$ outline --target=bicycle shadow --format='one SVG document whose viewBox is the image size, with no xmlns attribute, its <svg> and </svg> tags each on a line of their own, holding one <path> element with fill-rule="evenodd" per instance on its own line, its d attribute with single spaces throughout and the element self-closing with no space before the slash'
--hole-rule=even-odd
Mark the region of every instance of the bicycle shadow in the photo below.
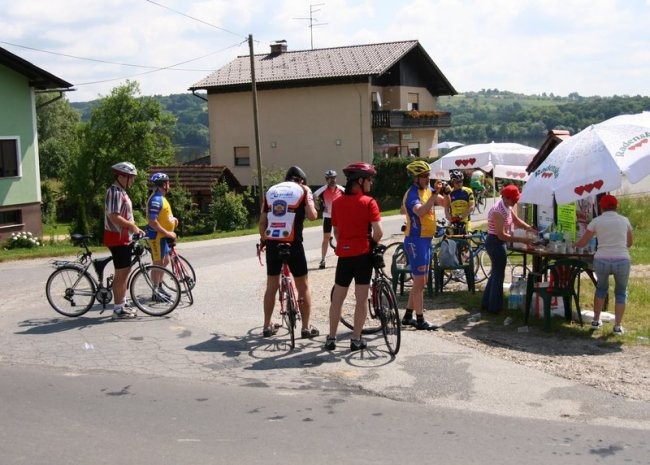
<svg viewBox="0 0 650 465">
<path fill-rule="evenodd" d="M 365 368 L 373 368 L 385 365 L 392 362 L 395 358 L 389 354 L 387 350 L 380 350 L 374 343 L 375 338 L 368 338 L 369 346 L 366 350 L 352 353 L 346 350 L 342 354 L 340 349 L 331 352 L 324 350 L 322 337 L 311 339 L 296 339 L 295 348 L 291 351 L 288 334 L 279 333 L 271 338 L 260 337 L 261 327 L 249 330 L 245 336 L 232 338 L 214 332 L 211 339 L 186 347 L 186 350 L 194 351 L 222 353 L 224 357 L 234 358 L 247 356 L 253 359 L 253 363 L 243 369 L 248 370 L 298 369 L 322 366 L 323 364 L 344 362 L 350 365 Z M 339 339 L 339 344 L 345 340 Z"/>
<path fill-rule="evenodd" d="M 39 335 L 52 334 L 74 330 L 81 330 L 102 325 L 106 323 L 141 323 L 147 321 L 154 321 L 168 316 L 158 317 L 152 317 L 139 312 L 137 317 L 133 319 L 124 319 L 117 321 L 112 320 L 112 310 L 106 309 L 103 314 L 95 317 L 84 315 L 77 317 L 63 317 L 41 318 L 29 319 L 17 322 L 18 328 L 26 328 L 22 330 L 14 332 L 14 334 L 29 335 Z M 91 308 L 90 312 L 94 311 Z"/>
</svg>

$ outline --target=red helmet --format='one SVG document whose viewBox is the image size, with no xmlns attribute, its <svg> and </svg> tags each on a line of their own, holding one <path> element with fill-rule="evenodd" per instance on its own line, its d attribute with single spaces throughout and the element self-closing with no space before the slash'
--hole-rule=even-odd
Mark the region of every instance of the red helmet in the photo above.
<svg viewBox="0 0 650 465">
<path fill-rule="evenodd" d="M 361 178 L 368 178 L 373 176 L 377 174 L 375 168 L 371 165 L 367 163 L 363 162 L 356 162 L 349 165 L 343 169 L 343 173 L 344 173 L 348 181 L 355 180 Z"/>
</svg>

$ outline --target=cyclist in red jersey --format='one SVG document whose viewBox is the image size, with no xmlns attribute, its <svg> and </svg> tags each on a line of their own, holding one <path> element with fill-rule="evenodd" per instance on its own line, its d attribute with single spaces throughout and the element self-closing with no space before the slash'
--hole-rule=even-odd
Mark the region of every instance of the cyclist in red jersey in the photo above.
<svg viewBox="0 0 650 465">
<path fill-rule="evenodd" d="M 347 179 L 344 195 L 334 200 L 332 208 L 332 221 L 333 233 L 337 243 L 336 252 L 338 258 L 335 276 L 335 281 L 329 313 L 330 321 L 330 328 L 325 345 L 325 350 L 334 350 L 336 346 L 336 335 L 343 303 L 353 278 L 355 282 L 355 296 L 356 302 L 354 318 L 354 328 L 350 346 L 351 351 L 363 350 L 367 344 L 361 337 L 361 333 L 367 312 L 369 286 L 373 269 L 371 251 L 371 243 L 379 243 L 383 234 L 379 208 L 376 201 L 367 194 L 371 188 L 376 171 L 372 165 L 362 162 L 357 162 L 346 167 L 343 171 Z"/>
</svg>

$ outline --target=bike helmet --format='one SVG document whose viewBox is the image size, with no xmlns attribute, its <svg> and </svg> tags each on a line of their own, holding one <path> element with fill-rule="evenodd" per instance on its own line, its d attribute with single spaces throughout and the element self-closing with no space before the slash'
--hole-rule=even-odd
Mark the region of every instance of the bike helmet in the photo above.
<svg viewBox="0 0 650 465">
<path fill-rule="evenodd" d="M 303 181 L 303 183 L 306 183 L 306 175 L 302 169 L 300 167 L 296 166 L 291 166 L 287 171 L 285 177 L 285 181 L 293 181 L 297 178 Z"/>
<path fill-rule="evenodd" d="M 450 174 L 450 181 L 454 182 L 457 181 L 463 181 L 464 177 L 464 175 L 462 171 L 458 170 L 451 170 L 449 176 Z"/>
<path fill-rule="evenodd" d="M 137 176 L 137 170 L 133 164 L 129 162 L 124 161 L 113 165 L 111 168 L 115 174 L 121 174 L 129 176 Z"/>
<path fill-rule="evenodd" d="M 329 170 L 325 172 L 325 178 L 335 178 L 337 175 L 336 171 L 334 170 Z"/>
<path fill-rule="evenodd" d="M 343 169 L 344 174 L 349 182 L 360 178 L 369 178 L 376 175 L 376 171 L 374 167 L 368 163 L 362 162 L 356 162 L 349 165 Z"/>
<path fill-rule="evenodd" d="M 151 183 L 157 186 L 161 186 L 165 184 L 165 183 L 169 181 L 169 177 L 167 174 L 160 172 L 155 172 L 149 179 Z"/>
<path fill-rule="evenodd" d="M 419 176 L 423 174 L 428 173 L 432 170 L 429 164 L 423 160 L 415 160 L 407 165 L 407 169 L 410 174 L 414 176 Z"/>
</svg>

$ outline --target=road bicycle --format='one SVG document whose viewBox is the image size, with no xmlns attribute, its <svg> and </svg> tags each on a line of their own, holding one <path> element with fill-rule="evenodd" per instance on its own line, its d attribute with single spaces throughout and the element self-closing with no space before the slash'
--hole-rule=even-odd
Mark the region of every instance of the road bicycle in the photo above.
<svg viewBox="0 0 650 465">
<path fill-rule="evenodd" d="M 376 245 L 372 251 L 373 267 L 373 275 L 370 285 L 370 295 L 368 299 L 368 308 L 366 320 L 361 334 L 371 334 L 382 331 L 389 353 L 394 356 L 399 352 L 401 341 L 401 325 L 397 303 L 397 299 L 390 280 L 384 271 L 385 265 L 385 252 L 387 248 L 385 245 Z M 349 301 L 348 305 L 344 303 L 340 320 L 343 325 L 353 330 L 355 304 Z"/>
<path fill-rule="evenodd" d="M 114 278 L 113 273 L 104 279 L 104 272 L 107 265 L 112 262 L 112 257 L 94 258 L 88 246 L 91 235 L 71 234 L 73 244 L 83 249 L 75 260 L 55 260 L 51 262 L 55 269 L 46 282 L 46 297 L 51 306 L 60 314 L 71 317 L 81 316 L 91 309 L 96 301 L 102 305 L 101 315 L 113 298 L 112 286 Z M 141 257 L 147 252 L 145 247 L 141 242 L 139 237 L 132 242 L 132 257 L 131 266 L 135 265 L 128 278 L 128 287 L 132 303 L 146 314 L 153 316 L 163 316 L 174 310 L 180 301 L 180 286 L 173 273 L 162 267 L 146 263 Z M 151 277 L 151 271 L 159 273 L 162 279 L 162 288 L 153 284 Z M 96 277 L 91 274 L 91 266 L 95 273 Z"/>
<path fill-rule="evenodd" d="M 480 189 L 474 190 L 473 188 L 474 202 L 474 208 L 477 213 L 480 213 L 485 210 L 486 206 L 486 199 L 485 195 L 486 193 L 486 189 Z"/>
<path fill-rule="evenodd" d="M 193 294 L 193 289 L 196 284 L 196 274 L 194 269 L 187 259 L 176 252 L 176 240 L 167 238 L 166 240 L 169 246 L 170 268 L 179 283 L 181 287 L 181 294 L 187 297 L 189 305 L 193 305 L 194 301 Z"/>
<path fill-rule="evenodd" d="M 286 326 L 290 339 L 290 349 L 295 349 L 295 330 L 297 326 L 297 322 L 301 320 L 299 305 L 298 294 L 289 268 L 288 261 L 290 254 L 290 243 L 279 243 L 277 246 L 278 250 L 278 254 L 282 261 L 282 265 L 278 295 L 280 303 L 280 313 L 282 320 L 281 326 Z M 257 244 L 257 254 L 261 264 L 261 254 L 264 249 L 264 244 Z"/>
</svg>

